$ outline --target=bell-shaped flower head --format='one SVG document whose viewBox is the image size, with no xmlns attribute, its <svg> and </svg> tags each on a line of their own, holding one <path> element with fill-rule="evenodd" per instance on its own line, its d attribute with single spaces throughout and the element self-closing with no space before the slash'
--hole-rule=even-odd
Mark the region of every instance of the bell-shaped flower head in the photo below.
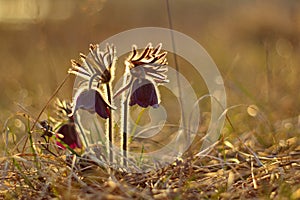
<svg viewBox="0 0 300 200">
<path fill-rule="evenodd" d="M 161 52 L 162 45 L 160 44 L 153 48 L 150 42 L 141 53 L 138 53 L 136 46 L 133 46 L 131 54 L 125 62 L 128 78 L 127 84 L 122 87 L 115 95 L 116 96 L 128 89 L 129 89 L 129 93 L 130 99 L 129 105 L 132 106 L 136 104 L 140 106 L 145 108 L 151 106 L 157 108 L 160 101 L 160 96 L 157 87 L 160 84 L 169 82 L 166 75 L 167 70 L 168 70 L 166 66 L 167 62 L 167 57 L 166 59 L 167 52 Z"/>
<path fill-rule="evenodd" d="M 74 104 L 73 109 L 71 115 L 72 115 L 79 109 L 83 109 L 88 111 L 92 113 L 95 112 L 101 117 L 107 119 L 110 114 L 109 109 L 113 107 L 107 102 L 106 97 L 103 93 L 99 88 L 104 85 L 109 83 L 112 79 L 113 75 L 113 69 L 114 63 L 116 59 L 116 52 L 114 46 L 107 46 L 105 51 L 100 51 L 99 45 L 90 45 L 89 51 L 90 51 L 89 55 L 80 54 L 81 63 L 71 59 L 72 67 L 68 72 L 76 75 L 82 78 L 83 80 L 80 87 L 75 95 L 73 102 Z"/>
</svg>

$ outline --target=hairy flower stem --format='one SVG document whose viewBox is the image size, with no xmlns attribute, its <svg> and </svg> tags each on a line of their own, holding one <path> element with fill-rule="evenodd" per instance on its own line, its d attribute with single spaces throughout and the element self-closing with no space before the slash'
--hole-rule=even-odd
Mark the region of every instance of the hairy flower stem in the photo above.
<svg viewBox="0 0 300 200">
<path fill-rule="evenodd" d="M 127 166 L 127 134 L 128 130 L 126 129 L 128 129 L 127 125 L 128 111 L 128 101 L 127 98 L 124 102 L 123 109 L 124 107 L 124 112 L 123 121 L 124 119 L 123 128 L 123 137 L 122 135 L 123 139 L 122 139 L 123 141 L 122 147 L 123 153 L 123 164 L 126 168 Z"/>
<path fill-rule="evenodd" d="M 108 138 L 108 151 L 110 164 L 114 163 L 113 162 L 113 123 L 112 112 L 112 108 L 109 108 L 110 112 L 110 114 L 108 120 L 107 136 Z M 111 88 L 111 84 L 109 83 L 107 84 L 106 85 L 107 94 L 108 100 L 110 105 L 112 105 L 112 101 Z"/>
<path fill-rule="evenodd" d="M 121 105 L 122 103 L 122 109 L 121 114 L 122 118 L 121 122 L 122 124 L 122 128 L 120 134 L 122 138 L 121 143 L 122 154 L 123 156 L 121 163 L 122 163 L 124 167 L 127 167 L 127 149 L 128 143 L 127 139 L 128 127 L 128 108 L 129 110 L 128 103 L 128 97 L 130 96 L 125 93 L 123 93 L 122 96 L 122 100 Z M 129 77 L 127 75 L 124 79 L 123 86 L 127 85 L 127 81 Z"/>
</svg>

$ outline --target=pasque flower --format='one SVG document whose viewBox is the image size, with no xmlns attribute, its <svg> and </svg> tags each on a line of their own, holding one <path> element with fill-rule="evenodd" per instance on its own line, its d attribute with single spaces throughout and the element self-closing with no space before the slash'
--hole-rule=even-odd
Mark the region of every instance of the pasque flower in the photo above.
<svg viewBox="0 0 300 200">
<path fill-rule="evenodd" d="M 157 87 L 158 84 L 167 83 L 168 81 L 166 74 L 167 70 L 166 64 L 168 63 L 166 58 L 167 52 L 161 52 L 162 45 L 160 44 L 153 48 L 150 42 L 141 53 L 138 53 L 136 46 L 133 46 L 131 54 L 125 62 L 126 69 L 123 87 L 118 91 L 116 92 L 115 97 L 120 94 L 123 93 L 122 104 L 122 114 L 121 112 L 122 120 L 122 129 L 120 130 L 120 134 L 122 138 L 121 143 L 122 154 L 123 156 L 122 162 L 124 166 L 127 166 L 127 149 L 128 141 L 127 143 L 128 129 L 128 113 L 129 111 L 128 106 L 138 105 L 145 108 L 151 106 L 157 108 L 160 102 L 160 96 Z M 127 91 L 127 94 L 123 92 Z"/>
<path fill-rule="evenodd" d="M 166 58 L 167 52 L 161 52 L 162 45 L 160 44 L 153 48 L 150 42 L 143 51 L 140 55 L 137 51 L 137 47 L 133 46 L 131 54 L 125 62 L 127 72 L 127 79 L 126 84 L 114 95 L 116 96 L 125 90 L 129 89 L 129 94 L 130 98 L 129 105 L 132 106 L 136 104 L 140 106 L 145 108 L 149 106 L 157 108 L 160 101 L 160 96 L 157 87 L 158 84 L 167 83 L 168 81 L 166 74 L 167 70 L 166 64 L 168 63 Z"/>
<path fill-rule="evenodd" d="M 58 121 L 53 119 L 52 121 L 57 124 L 58 128 L 58 130 L 57 131 L 53 131 L 53 127 L 49 124 L 47 120 L 41 121 L 40 123 L 42 130 L 43 128 L 43 133 L 42 137 L 46 140 L 46 136 L 50 138 L 53 134 L 54 135 L 60 140 L 56 140 L 56 144 L 59 148 L 63 149 L 67 148 L 61 142 L 61 141 L 66 144 L 71 148 L 73 149 L 82 147 L 81 140 L 80 140 L 78 132 L 76 131 L 73 116 L 68 115 L 72 112 L 70 103 L 65 101 L 60 101 L 58 98 L 56 102 L 57 109 Z"/>
<path fill-rule="evenodd" d="M 91 113 L 96 113 L 102 118 L 107 119 L 107 126 L 106 133 L 107 143 L 107 147 L 109 158 L 110 163 L 114 162 L 113 161 L 113 153 L 112 149 L 113 137 L 113 127 L 112 106 L 111 83 L 113 75 L 113 70 L 114 64 L 116 60 L 116 53 L 115 49 L 113 45 L 107 45 L 106 50 L 101 52 L 99 45 L 90 45 L 88 57 L 83 54 L 80 54 L 82 65 L 74 60 L 71 60 L 72 64 L 72 68 L 68 72 L 83 78 L 83 80 L 77 92 L 73 101 L 74 105 L 71 115 L 72 115 L 79 109 L 83 109 L 88 111 Z M 81 135 L 84 141 L 86 146 L 88 146 L 88 140 L 85 134 L 83 132 Z"/>
<path fill-rule="evenodd" d="M 105 119 L 107 119 L 110 115 L 110 106 L 103 98 L 100 91 L 97 89 L 83 89 L 82 91 L 78 92 L 74 99 L 76 100 L 75 105 L 73 109 L 73 113 L 74 113 L 79 109 L 83 109 L 88 111 L 92 113 L 95 112 L 101 117 Z"/>
<path fill-rule="evenodd" d="M 138 79 L 134 81 L 132 87 L 132 92 L 130 96 L 130 100 L 129 105 L 132 106 L 136 104 L 137 104 L 140 106 L 145 108 L 149 106 L 157 107 L 158 105 L 158 98 L 156 89 L 154 85 L 150 80 L 144 79 Z"/>
<path fill-rule="evenodd" d="M 56 137 L 57 137 L 71 148 L 73 149 L 82 147 L 81 140 L 80 140 L 78 132 L 76 130 L 73 116 L 70 116 L 70 115 L 72 111 L 71 104 L 65 101 L 62 101 L 62 102 L 58 100 L 57 103 L 58 111 L 62 116 L 63 117 L 67 116 L 68 117 L 67 122 L 60 126 L 60 128 L 55 132 L 57 132 Z M 63 145 L 58 141 L 55 143 L 61 148 L 65 149 L 65 146 Z"/>
<path fill-rule="evenodd" d="M 76 130 L 74 122 L 69 122 L 69 123 L 62 125 L 57 132 L 57 137 L 71 148 L 73 149 L 77 148 L 81 148 L 82 146 L 81 142 L 79 138 L 78 133 Z M 65 149 L 65 146 L 63 145 L 58 141 L 56 143 L 60 148 Z"/>
<path fill-rule="evenodd" d="M 112 69 L 116 58 L 115 54 L 115 50 L 114 46 L 107 45 L 106 51 L 100 51 L 99 45 L 90 45 L 89 51 L 90 51 L 89 55 L 80 54 L 81 63 L 71 59 L 72 67 L 68 72 L 76 75 L 83 78 L 80 88 L 75 95 L 74 102 L 73 110 L 71 115 L 75 113 L 79 109 L 83 109 L 88 111 L 92 113 L 95 112 L 101 117 L 107 119 L 110 115 L 110 111 L 111 106 L 109 100 L 104 94 L 101 90 L 101 86 L 107 84 L 111 81 L 112 77 Z"/>
</svg>

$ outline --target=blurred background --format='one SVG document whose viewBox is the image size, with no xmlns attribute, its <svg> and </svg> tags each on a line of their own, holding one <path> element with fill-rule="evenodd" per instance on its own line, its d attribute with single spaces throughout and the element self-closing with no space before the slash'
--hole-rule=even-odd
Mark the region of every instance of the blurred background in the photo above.
<svg viewBox="0 0 300 200">
<path fill-rule="evenodd" d="M 0 106 L 0 129 L 11 114 L 21 110 L 18 104 L 27 109 L 32 116 L 37 116 L 39 112 L 66 75 L 70 64 L 70 59 L 78 59 L 80 52 L 88 54 L 89 43 L 98 43 L 115 34 L 130 29 L 149 26 L 169 28 L 166 1 L 158 0 L 147 1 L 133 0 L 129 1 L 117 0 L 111 1 L 103 0 L 0 0 Z M 198 41 L 209 53 L 217 65 L 223 77 L 225 82 L 229 105 L 246 104 L 254 104 L 260 107 L 271 122 L 279 120 L 298 116 L 300 112 L 300 83 L 299 79 L 300 71 L 300 2 L 295 0 L 279 1 L 230 0 L 225 2 L 221 0 L 188 0 L 184 1 L 170 0 L 171 17 L 174 29 L 183 33 Z M 74 76 L 67 81 L 58 94 L 61 99 L 71 99 Z M 191 77 L 193 73 L 185 72 Z"/>
</svg>

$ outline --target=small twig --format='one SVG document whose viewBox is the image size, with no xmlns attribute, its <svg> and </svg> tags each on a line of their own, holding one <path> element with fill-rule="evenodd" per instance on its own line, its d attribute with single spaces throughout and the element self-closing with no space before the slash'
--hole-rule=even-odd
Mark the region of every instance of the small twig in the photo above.
<svg viewBox="0 0 300 200">
<path fill-rule="evenodd" d="M 254 189 L 257 189 L 258 188 L 256 180 L 254 176 L 254 174 L 253 161 L 251 157 L 251 173 L 253 185 Z"/>
<path fill-rule="evenodd" d="M 69 77 L 71 75 L 69 74 L 68 73 L 61 83 L 54 92 L 49 99 L 45 105 L 42 109 L 37 117 L 34 122 L 31 128 L 29 133 L 31 134 L 38 121 L 42 114 L 49 105 L 51 101 L 56 95 L 65 83 Z M 24 145 L 22 151 L 23 152 L 24 152 L 28 138 L 27 136 L 25 139 Z M 22 140 L 19 140 L 21 141 L 18 143 L 19 145 Z"/>
<path fill-rule="evenodd" d="M 183 107 L 183 101 L 182 90 L 179 75 L 180 71 L 178 62 L 177 58 L 176 49 L 175 40 L 173 32 L 173 26 L 171 14 L 171 10 L 169 2 L 169 0 L 166 0 L 167 11 L 168 15 L 168 20 L 170 31 L 172 44 L 173 50 L 173 54 L 175 66 L 176 72 L 177 70 L 176 76 L 178 88 L 179 96 L 179 100 L 181 107 L 181 115 L 184 128 L 186 125 L 184 110 L 182 109 Z M 186 135 L 186 139 L 189 143 L 189 137 L 187 133 Z"/>
<path fill-rule="evenodd" d="M 71 191 L 72 187 L 71 189 L 72 185 L 71 186 L 73 174 L 74 173 L 73 170 L 75 166 L 76 158 L 77 158 L 76 155 L 74 155 L 72 161 L 70 174 L 68 180 L 68 188 L 67 192 L 68 192 L 67 194 L 69 195 L 66 195 L 70 197 L 71 195 Z"/>
</svg>

